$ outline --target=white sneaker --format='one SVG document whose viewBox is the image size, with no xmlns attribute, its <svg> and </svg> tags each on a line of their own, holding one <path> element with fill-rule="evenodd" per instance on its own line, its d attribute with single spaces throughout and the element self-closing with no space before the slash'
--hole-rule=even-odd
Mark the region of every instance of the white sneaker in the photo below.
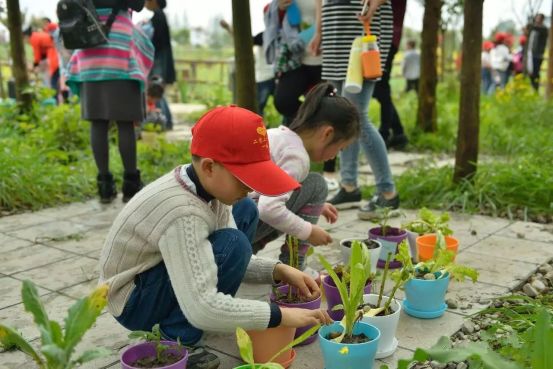
<svg viewBox="0 0 553 369">
<path fill-rule="evenodd" d="M 333 178 L 330 178 L 324 177 L 325 180 L 327 185 L 328 191 L 330 192 L 338 190 L 339 186 L 339 184 L 337 180 Z"/>
</svg>

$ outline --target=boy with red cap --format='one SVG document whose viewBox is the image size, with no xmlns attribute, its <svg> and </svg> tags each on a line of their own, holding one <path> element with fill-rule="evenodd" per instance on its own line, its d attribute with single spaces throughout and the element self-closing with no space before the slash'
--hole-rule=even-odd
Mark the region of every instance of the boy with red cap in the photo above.
<svg viewBox="0 0 553 369">
<path fill-rule="evenodd" d="M 194 345 L 187 363 L 189 369 L 218 368 L 219 359 L 198 345 L 204 331 L 233 332 L 236 327 L 258 330 L 276 326 L 301 327 L 320 322 L 330 322 L 329 315 L 321 310 L 281 309 L 276 304 L 233 297 L 243 281 L 265 283 L 280 281 L 295 286 L 305 295 L 318 295 L 320 291 L 314 280 L 306 274 L 277 261 L 252 255 L 251 241 L 256 231 L 258 217 L 256 204 L 245 196 L 252 190 L 267 196 L 277 196 L 294 190 L 300 185 L 271 161 L 267 133 L 260 116 L 242 108 L 231 106 L 215 108 L 204 115 L 192 129 L 192 164 L 180 166 L 148 185 L 132 198 L 115 220 L 105 242 L 100 261 L 100 281 L 109 283 L 108 309 L 122 325 L 131 330 L 149 330 L 157 323 L 164 338 L 181 341 L 184 345 Z"/>
</svg>

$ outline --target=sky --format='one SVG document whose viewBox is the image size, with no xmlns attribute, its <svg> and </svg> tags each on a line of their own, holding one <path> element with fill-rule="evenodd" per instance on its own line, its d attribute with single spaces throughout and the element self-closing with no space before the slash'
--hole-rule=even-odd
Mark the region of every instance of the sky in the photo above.
<svg viewBox="0 0 553 369">
<path fill-rule="evenodd" d="M 181 0 L 168 0 L 166 11 L 170 22 L 174 22 L 176 16 L 181 23 L 185 13 L 190 27 L 206 27 L 214 17 L 232 20 L 231 0 L 203 0 L 199 1 Z M 515 13 L 521 20 L 529 0 L 484 0 L 483 34 L 488 35 L 494 26 L 503 20 L 513 19 L 517 23 Z M 55 19 L 55 11 L 57 0 L 19 0 L 22 9 L 26 9 L 28 13 L 38 16 L 45 16 Z M 423 7 L 415 0 L 407 0 L 407 8 L 404 25 L 415 30 L 422 30 Z M 252 34 L 263 30 L 262 8 L 270 0 L 250 0 L 250 4 L 252 23 Z M 552 0 L 542 0 L 540 11 L 547 15 L 551 14 Z M 141 13 L 135 14 L 134 18 L 138 20 L 151 17 L 151 13 L 144 9 Z"/>
</svg>

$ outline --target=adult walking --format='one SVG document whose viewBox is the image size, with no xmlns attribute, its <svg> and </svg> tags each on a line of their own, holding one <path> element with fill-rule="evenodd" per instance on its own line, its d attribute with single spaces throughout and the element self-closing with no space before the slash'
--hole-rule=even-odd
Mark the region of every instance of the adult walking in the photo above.
<svg viewBox="0 0 553 369">
<path fill-rule="evenodd" d="M 152 44 L 142 32 L 133 25 L 131 18 L 132 11 L 140 11 L 144 6 L 144 0 L 92 0 L 101 21 L 105 23 L 113 10 L 116 15 L 108 36 L 108 43 L 91 48 L 76 50 L 69 61 L 67 83 L 73 92 L 80 95 L 82 118 L 91 122 L 90 136 L 92 149 L 98 172 L 97 178 L 98 192 L 101 203 L 109 203 L 115 198 L 117 193 L 114 178 L 109 169 L 109 151 L 108 130 L 110 121 L 116 121 L 118 129 L 118 145 L 124 169 L 122 190 L 124 203 L 129 201 L 143 186 L 137 165 L 136 142 L 133 122 L 141 122 L 145 116 L 145 106 L 144 93 L 147 80 L 152 64 L 154 53 Z"/>
<path fill-rule="evenodd" d="M 544 14 L 539 13 L 534 18 L 534 23 L 528 26 L 529 37 L 528 39 L 526 59 L 527 70 L 531 80 L 532 85 L 537 92 L 539 88 L 540 71 L 543 60 L 543 55 L 546 47 L 548 35 L 548 30 L 544 25 Z"/>
<path fill-rule="evenodd" d="M 385 143 L 378 131 L 371 123 L 368 117 L 369 102 L 375 87 L 376 80 L 364 80 L 361 93 L 351 94 L 343 90 L 346 74 L 350 49 L 354 38 L 363 34 L 363 22 L 370 22 L 372 34 L 377 35 L 381 58 L 381 65 L 385 66 L 391 44 L 393 33 L 393 19 L 391 4 L 386 0 L 372 0 L 365 15 L 359 16 L 364 5 L 356 0 L 327 0 L 323 2 L 319 0 L 318 5 L 321 10 L 320 25 L 310 47 L 315 52 L 322 44 L 323 66 L 323 78 L 335 84 L 342 95 L 346 97 L 358 108 L 361 124 L 361 137 L 341 152 L 340 159 L 341 186 L 339 191 L 329 202 L 341 209 L 358 206 L 361 201 L 361 194 L 358 184 L 358 158 L 360 145 L 365 153 L 376 179 L 377 194 L 366 204 L 361 207 L 358 213 L 360 219 L 369 219 L 374 218 L 377 207 L 399 208 L 399 197 L 396 191 L 388 161 Z"/>
</svg>

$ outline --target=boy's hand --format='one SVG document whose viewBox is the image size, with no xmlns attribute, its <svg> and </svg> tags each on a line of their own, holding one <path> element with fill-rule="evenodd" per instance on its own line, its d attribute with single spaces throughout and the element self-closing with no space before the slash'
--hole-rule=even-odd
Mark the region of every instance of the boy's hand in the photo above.
<svg viewBox="0 0 553 369">
<path fill-rule="evenodd" d="M 282 316 L 281 322 L 281 326 L 298 328 L 303 327 L 310 325 L 321 324 L 330 324 L 334 321 L 329 316 L 327 311 L 320 309 L 315 310 L 296 308 L 286 308 L 280 307 Z"/>
<path fill-rule="evenodd" d="M 297 288 L 302 296 L 312 299 L 318 298 L 320 295 L 320 291 L 319 287 L 313 278 L 307 274 L 286 264 L 277 264 L 273 273 L 273 279 L 276 281 L 281 281 L 289 285 Z"/>
<path fill-rule="evenodd" d="M 331 204 L 327 202 L 323 206 L 322 210 L 321 215 L 324 216 L 327 221 L 327 222 L 332 224 L 336 222 L 338 218 L 338 210 Z"/>
<path fill-rule="evenodd" d="M 332 242 L 332 238 L 329 233 L 324 230 L 320 226 L 313 224 L 311 233 L 308 239 L 307 240 L 311 245 L 315 246 L 324 245 L 328 244 Z"/>
</svg>

